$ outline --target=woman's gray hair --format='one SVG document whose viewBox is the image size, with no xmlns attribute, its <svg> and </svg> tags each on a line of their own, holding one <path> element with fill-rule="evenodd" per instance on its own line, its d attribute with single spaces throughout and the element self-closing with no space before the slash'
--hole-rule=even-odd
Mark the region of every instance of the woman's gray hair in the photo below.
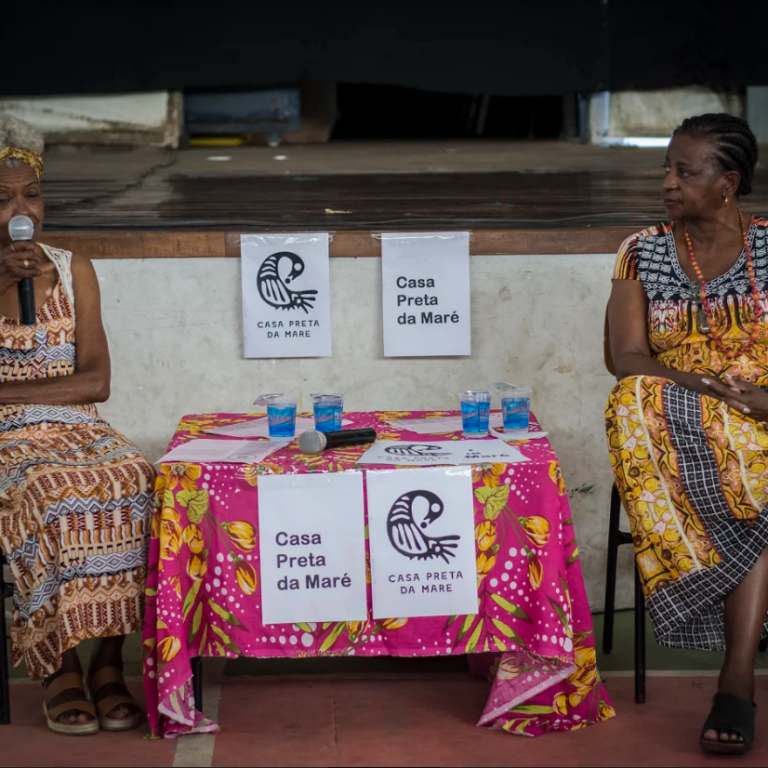
<svg viewBox="0 0 768 768">
<path fill-rule="evenodd" d="M 29 150 L 42 154 L 44 147 L 44 140 L 41 132 L 30 124 L 9 114 L 0 113 L 0 149 L 7 147 Z M 11 166 L 20 165 L 22 161 L 15 159 L 7 159 L 5 164 Z"/>
</svg>

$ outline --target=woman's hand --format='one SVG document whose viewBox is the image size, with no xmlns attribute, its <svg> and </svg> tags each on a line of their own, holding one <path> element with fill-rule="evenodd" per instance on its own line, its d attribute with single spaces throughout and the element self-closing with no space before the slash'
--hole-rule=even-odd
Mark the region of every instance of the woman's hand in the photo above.
<svg viewBox="0 0 768 768">
<path fill-rule="evenodd" d="M 41 247 L 33 241 L 18 241 L 1 250 L 0 251 L 0 295 L 4 294 L 20 281 L 25 278 L 35 278 L 41 274 L 41 267 L 44 257 Z"/>
<path fill-rule="evenodd" d="M 733 409 L 757 421 L 768 421 L 768 394 L 759 387 L 745 381 L 726 374 L 723 382 L 708 378 L 704 381 L 712 395 L 720 399 Z"/>
</svg>

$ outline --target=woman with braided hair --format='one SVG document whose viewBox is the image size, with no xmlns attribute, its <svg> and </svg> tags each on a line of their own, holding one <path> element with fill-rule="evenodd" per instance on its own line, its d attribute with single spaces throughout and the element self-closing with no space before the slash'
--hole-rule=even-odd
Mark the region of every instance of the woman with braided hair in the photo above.
<svg viewBox="0 0 768 768">
<path fill-rule="evenodd" d="M 701 747 L 708 752 L 741 753 L 751 748 L 755 734 L 754 667 L 760 639 L 768 634 L 768 375 L 768 221 L 741 213 L 740 198 L 750 193 L 759 150 L 747 122 L 726 114 L 707 114 L 686 119 L 673 135 L 666 158 L 663 197 L 671 222 L 644 230 L 625 241 L 618 255 L 609 307 L 610 347 L 619 383 L 611 395 L 606 415 L 610 453 L 617 484 L 630 521 L 638 566 L 658 641 L 663 645 L 688 649 L 725 650 L 726 655 L 712 709 L 701 734 Z"/>
<path fill-rule="evenodd" d="M 10 566 L 14 583 L 12 653 L 15 664 L 25 663 L 32 678 L 43 680 L 47 726 L 56 733 L 75 736 L 136 728 L 141 722 L 141 712 L 126 688 L 122 670 L 123 636 L 141 630 L 154 471 L 136 448 L 101 419 L 95 405 L 110 397 L 110 356 L 100 310 L 99 284 L 90 260 L 34 241 L 10 242 L 9 223 L 15 216 L 27 216 L 34 224 L 36 238 L 42 229 L 44 209 L 41 188 L 43 139 L 29 124 L 0 114 L 0 550 Z M 37 311 L 34 326 L 20 324 L 17 284 L 23 278 L 33 279 Z M 90 662 L 87 689 L 75 647 L 86 639 L 100 640 Z"/>
</svg>

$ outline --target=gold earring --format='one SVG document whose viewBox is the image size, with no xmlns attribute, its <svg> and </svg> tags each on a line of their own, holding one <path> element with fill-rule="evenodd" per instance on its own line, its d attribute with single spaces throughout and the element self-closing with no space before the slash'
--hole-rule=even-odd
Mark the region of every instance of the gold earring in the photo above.
<svg viewBox="0 0 768 768">
<path fill-rule="evenodd" d="M 729 198 L 727 194 L 726 194 L 724 198 L 724 204 L 727 205 L 729 201 Z"/>
</svg>

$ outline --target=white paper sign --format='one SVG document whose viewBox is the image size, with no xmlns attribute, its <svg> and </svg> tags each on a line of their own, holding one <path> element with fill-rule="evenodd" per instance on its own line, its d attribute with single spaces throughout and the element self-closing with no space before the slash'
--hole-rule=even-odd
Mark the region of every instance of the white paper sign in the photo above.
<svg viewBox="0 0 768 768">
<path fill-rule="evenodd" d="M 320 357 L 331 356 L 330 286 L 328 233 L 284 235 L 241 235 L 241 252 L 245 357 L 252 358 Z"/>
<path fill-rule="evenodd" d="M 269 455 L 285 445 L 273 442 L 244 440 L 221 440 L 200 438 L 192 440 L 173 449 L 158 460 L 156 464 L 176 462 L 212 462 L 257 464 L 261 462 Z"/>
<path fill-rule="evenodd" d="M 455 356 L 471 354 L 469 232 L 456 233 L 408 234 L 382 234 L 382 249 L 384 355 L 388 357 L 413 356 Z"/>
<path fill-rule="evenodd" d="M 446 468 L 398 471 L 373 471 L 367 473 L 367 483 L 374 619 L 477 614 L 478 610 L 472 481 L 470 468 Z"/>
<path fill-rule="evenodd" d="M 517 463 L 529 460 L 516 448 L 500 440 L 489 440 L 423 441 L 377 441 L 358 459 L 358 464 L 402 466 L 425 466 L 493 463 Z"/>
<path fill-rule="evenodd" d="M 362 472 L 344 473 L 260 476 L 258 486 L 262 608 L 263 623 L 268 625 L 307 622 L 364 621 L 367 617 L 364 499 Z"/>
</svg>

